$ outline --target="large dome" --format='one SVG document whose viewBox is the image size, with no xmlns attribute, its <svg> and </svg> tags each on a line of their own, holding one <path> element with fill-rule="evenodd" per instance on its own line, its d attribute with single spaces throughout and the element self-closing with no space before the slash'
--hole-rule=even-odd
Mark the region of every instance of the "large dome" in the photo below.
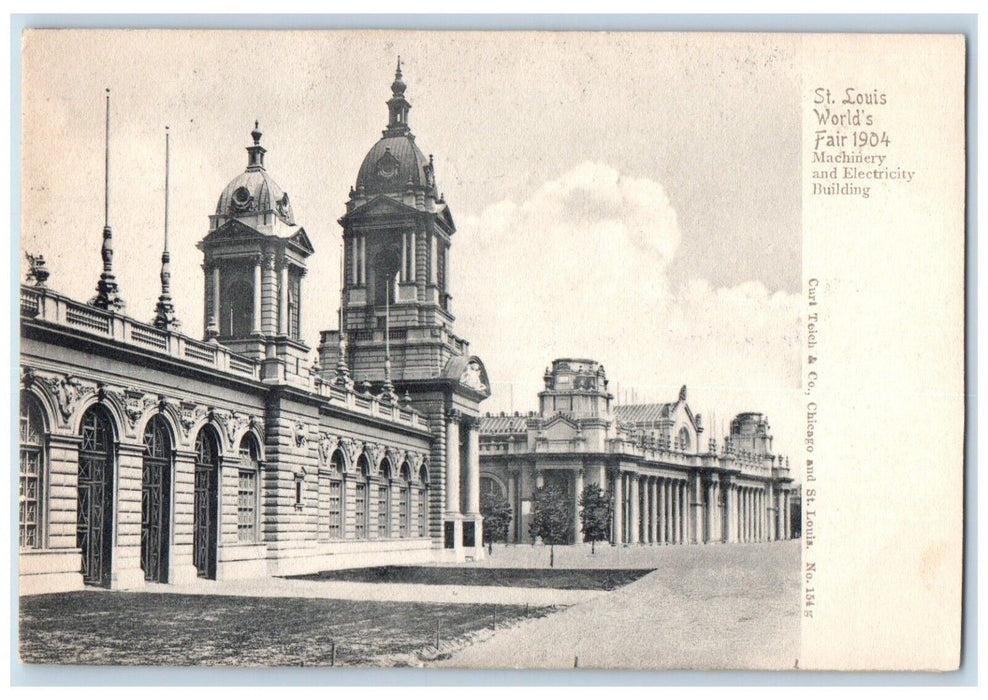
<svg viewBox="0 0 988 700">
<path fill-rule="evenodd" d="M 401 193 L 409 183 L 418 188 L 428 184 L 427 168 L 429 161 L 415 143 L 411 133 L 398 136 L 385 136 L 372 147 L 364 159 L 358 173 L 356 185 L 359 190 L 362 186 L 366 195 L 385 193 Z"/>
<path fill-rule="evenodd" d="M 260 133 L 255 122 L 255 129 L 251 134 L 254 140 L 254 145 L 247 148 L 249 160 L 246 170 L 232 179 L 220 196 L 217 204 L 216 215 L 224 217 L 237 217 L 271 211 L 284 223 L 294 227 L 294 217 L 288 195 L 271 177 L 264 168 L 263 159 L 265 150 L 260 144 Z"/>
<path fill-rule="evenodd" d="M 381 139 L 367 153 L 359 169 L 355 189 L 363 196 L 371 196 L 379 194 L 403 194 L 410 186 L 417 190 L 426 189 L 430 191 L 435 189 L 431 160 L 426 158 L 415 142 L 415 138 L 408 125 L 408 114 L 411 106 L 405 97 L 406 84 L 401 77 L 400 58 L 394 81 L 391 86 L 392 96 L 387 102 L 389 113 L 389 121 Z"/>
</svg>

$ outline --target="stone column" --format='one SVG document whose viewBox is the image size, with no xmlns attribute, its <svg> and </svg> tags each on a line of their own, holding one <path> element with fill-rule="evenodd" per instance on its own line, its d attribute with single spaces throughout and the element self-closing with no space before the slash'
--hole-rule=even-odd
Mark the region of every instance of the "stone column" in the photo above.
<svg viewBox="0 0 988 700">
<path fill-rule="evenodd" d="M 784 539 L 791 539 L 791 520 L 789 491 L 785 490 L 783 493 L 784 499 L 783 498 L 784 508 Z"/>
<path fill-rule="evenodd" d="M 638 483 L 639 477 L 637 473 L 632 473 L 628 475 L 630 480 L 629 509 L 629 525 L 628 542 L 633 545 L 638 543 L 640 510 L 639 505 L 639 488 Z"/>
<path fill-rule="evenodd" d="M 416 232 L 414 229 L 408 233 L 410 242 L 409 249 L 411 254 L 411 258 L 409 268 L 409 281 L 415 282 L 417 278 L 417 241 Z"/>
<path fill-rule="evenodd" d="M 672 488 L 673 481 L 667 478 L 664 481 L 664 497 L 665 515 L 664 519 L 665 527 L 665 537 L 664 542 L 667 544 L 673 544 L 673 519 L 674 511 L 673 507 Z"/>
<path fill-rule="evenodd" d="M 783 519 L 784 515 L 782 503 L 782 493 L 781 489 L 776 489 L 775 493 L 776 515 L 776 527 L 775 540 L 782 540 L 784 531 Z"/>
<path fill-rule="evenodd" d="M 688 478 L 680 481 L 681 505 L 681 517 L 680 544 L 686 544 L 690 542 L 689 526 L 690 522 L 690 494 Z"/>
<path fill-rule="evenodd" d="M 695 473 L 693 477 L 693 486 L 692 490 L 693 494 L 693 515 L 692 540 L 694 544 L 701 544 L 705 541 L 704 530 L 705 525 L 704 510 L 704 489 L 702 477 L 699 473 Z"/>
<path fill-rule="evenodd" d="M 711 480 L 706 483 L 706 511 L 704 516 L 705 524 L 704 543 L 709 543 L 714 542 L 716 538 L 715 528 L 716 516 L 716 492 L 715 483 Z"/>
<path fill-rule="evenodd" d="M 466 465 L 460 465 L 465 471 L 465 484 L 466 488 L 464 513 L 471 515 L 479 514 L 480 510 L 479 484 L 480 476 L 479 451 L 479 433 L 477 420 L 471 418 L 464 421 L 462 427 L 466 431 L 467 461 Z"/>
<path fill-rule="evenodd" d="M 278 329 L 279 335 L 287 335 L 288 331 L 288 261 L 283 259 L 280 263 L 279 268 L 280 279 L 279 284 L 279 314 Z"/>
<path fill-rule="evenodd" d="M 511 509 L 511 518 L 508 529 L 509 535 L 509 542 L 517 543 L 519 540 L 517 531 L 519 516 L 517 500 L 517 476 L 514 472 L 509 472 L 507 477 L 508 499 Z"/>
<path fill-rule="evenodd" d="M 573 488 L 574 486 L 573 513 L 573 526 L 574 544 L 581 544 L 583 540 L 581 533 L 581 521 L 579 503 L 584 486 L 584 475 L 581 467 L 574 472 Z"/>
<path fill-rule="evenodd" d="M 253 311 L 251 333 L 261 335 L 261 298 L 262 284 L 261 271 L 262 258 L 258 254 L 253 261 Z"/>
<path fill-rule="evenodd" d="M 745 507 L 744 512 L 744 522 L 745 542 L 751 542 L 751 493 L 749 488 L 745 486 L 744 493 L 744 503 Z"/>
<path fill-rule="evenodd" d="M 678 480 L 672 480 L 670 484 L 671 494 L 672 534 L 672 544 L 679 544 L 681 533 L 681 508 L 679 482 Z"/>
<path fill-rule="evenodd" d="M 403 283 L 407 281 L 406 271 L 407 267 L 408 239 L 408 233 L 403 231 L 402 236 L 401 265 L 399 277 L 399 281 Z"/>
<path fill-rule="evenodd" d="M 612 543 L 619 546 L 623 541 L 622 537 L 623 507 L 622 498 L 623 494 L 622 477 L 621 473 L 617 472 L 613 478 L 612 494 L 614 501 L 612 517 Z"/>
<path fill-rule="evenodd" d="M 656 478 L 657 504 L 657 543 L 661 544 L 664 543 L 665 533 L 665 524 L 664 524 L 666 509 L 664 501 L 664 479 L 660 477 Z"/>
<path fill-rule="evenodd" d="M 220 308 L 220 271 L 218 266 L 214 264 L 212 271 L 212 284 L 213 288 L 212 309 L 212 316 L 218 332 L 221 327 Z M 208 325 L 209 319 L 206 319 Z"/>
<path fill-rule="evenodd" d="M 446 433 L 446 511 L 448 515 L 460 516 L 460 459 L 459 412 L 454 409 L 447 414 Z"/>
<path fill-rule="evenodd" d="M 650 542 L 655 545 L 658 541 L 658 481 L 656 477 L 650 478 L 650 494 L 651 516 L 650 521 L 651 525 L 650 536 Z"/>
<path fill-rule="evenodd" d="M 739 523 L 738 500 L 738 487 L 735 485 L 729 485 L 727 495 L 728 527 L 728 541 L 736 544 L 739 540 Z"/>
<path fill-rule="evenodd" d="M 359 239 L 359 262 L 360 284 L 366 286 L 366 237 L 362 234 Z"/>
</svg>

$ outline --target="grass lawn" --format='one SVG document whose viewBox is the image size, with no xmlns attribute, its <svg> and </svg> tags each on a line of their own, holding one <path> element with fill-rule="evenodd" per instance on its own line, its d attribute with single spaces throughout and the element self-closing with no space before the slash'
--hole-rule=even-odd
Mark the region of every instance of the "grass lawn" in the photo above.
<svg viewBox="0 0 988 700">
<path fill-rule="evenodd" d="M 331 641 L 336 640 L 336 665 L 363 665 L 381 663 L 373 657 L 407 654 L 434 645 L 437 625 L 440 620 L 442 646 L 492 625 L 493 606 L 351 601 L 301 598 L 259 598 L 92 591 L 29 596 L 20 599 L 20 656 L 25 663 L 147 665 L 329 666 L 331 662 Z M 526 616 L 525 606 L 497 606 L 497 627 Z M 541 618 L 554 608 L 532 608 L 527 615 Z"/>
<path fill-rule="evenodd" d="M 316 574 L 293 577 L 308 580 L 322 580 L 385 583 L 405 583 L 435 585 L 496 586 L 531 588 L 550 588 L 572 590 L 613 590 L 628 584 L 649 573 L 653 569 L 546 569 L 410 566 L 384 566 L 368 568 L 327 571 Z"/>
</svg>

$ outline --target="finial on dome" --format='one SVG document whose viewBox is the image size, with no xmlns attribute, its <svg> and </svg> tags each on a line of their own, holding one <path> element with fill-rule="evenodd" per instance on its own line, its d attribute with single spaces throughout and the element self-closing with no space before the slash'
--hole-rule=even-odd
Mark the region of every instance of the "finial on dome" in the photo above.
<svg viewBox="0 0 988 700">
<path fill-rule="evenodd" d="M 394 97 L 402 97 L 407 87 L 406 83 L 402 80 L 401 63 L 400 55 L 398 58 L 394 81 L 391 87 Z"/>
<path fill-rule="evenodd" d="M 260 144 L 262 133 L 259 129 L 259 122 L 255 119 L 254 129 L 250 132 L 253 139 L 253 145 L 247 148 L 249 156 L 248 166 L 248 170 L 263 170 L 264 166 L 263 157 L 266 151 Z"/>
</svg>

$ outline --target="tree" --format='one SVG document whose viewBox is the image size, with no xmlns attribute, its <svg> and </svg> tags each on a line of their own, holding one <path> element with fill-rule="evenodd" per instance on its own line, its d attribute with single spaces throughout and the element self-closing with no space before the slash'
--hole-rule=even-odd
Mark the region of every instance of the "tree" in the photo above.
<svg viewBox="0 0 988 700">
<path fill-rule="evenodd" d="M 571 510 L 565 492 L 553 485 L 547 485 L 535 490 L 533 501 L 533 516 L 529 526 L 529 531 L 533 538 L 540 537 L 544 543 L 550 545 L 550 567 L 554 567 L 554 545 L 559 544 L 564 544 L 568 542 L 571 524 Z"/>
<path fill-rule="evenodd" d="M 506 542 L 508 530 L 512 517 L 512 508 L 507 498 L 498 492 L 483 492 L 480 498 L 480 510 L 484 519 L 483 530 L 484 543 L 488 544 L 492 542 Z"/>
<path fill-rule="evenodd" d="M 581 509 L 580 513 L 581 529 L 583 540 L 591 542 L 593 555 L 595 552 L 595 541 L 606 541 L 609 536 L 609 532 L 612 515 L 612 503 L 610 493 L 603 491 L 599 484 L 591 483 L 586 485 L 580 496 L 579 505 Z"/>
</svg>

